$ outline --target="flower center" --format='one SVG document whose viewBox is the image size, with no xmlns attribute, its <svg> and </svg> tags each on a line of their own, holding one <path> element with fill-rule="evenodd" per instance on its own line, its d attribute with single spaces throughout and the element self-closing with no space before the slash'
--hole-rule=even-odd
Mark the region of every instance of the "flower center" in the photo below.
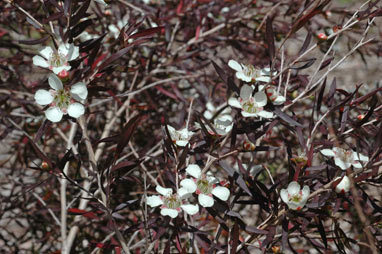
<svg viewBox="0 0 382 254">
<path fill-rule="evenodd" d="M 343 161 L 349 163 L 353 163 L 354 161 L 354 156 L 352 151 L 351 150 L 347 150 L 340 148 L 339 147 L 337 154 L 338 157 Z"/>
<path fill-rule="evenodd" d="M 66 59 L 64 55 L 57 52 L 58 53 L 51 53 L 51 54 L 48 61 L 49 65 L 53 67 L 60 67 L 66 64 Z"/>
<path fill-rule="evenodd" d="M 260 107 L 258 107 L 256 103 L 252 97 L 250 99 L 242 102 L 242 108 L 245 112 L 250 113 L 257 113 L 261 111 L 263 109 Z"/>
<path fill-rule="evenodd" d="M 254 79 L 258 77 L 259 76 L 259 72 L 253 65 L 249 65 L 243 64 L 243 72 L 245 75 Z"/>
<path fill-rule="evenodd" d="M 200 192 L 200 193 L 208 195 L 209 194 L 212 192 L 213 187 L 207 179 L 198 179 L 196 185 L 197 183 L 197 188 Z"/>
<path fill-rule="evenodd" d="M 60 109 L 64 109 L 66 108 L 70 105 L 71 101 L 71 97 L 70 92 L 64 89 L 62 90 L 57 91 L 55 95 L 54 96 L 54 102 L 58 108 L 59 107 Z"/>
<path fill-rule="evenodd" d="M 302 195 L 298 194 L 296 194 L 292 196 L 289 198 L 290 201 L 298 203 L 302 200 Z"/>
<path fill-rule="evenodd" d="M 182 202 L 179 197 L 175 194 L 168 196 L 164 197 L 164 198 L 163 202 L 165 207 L 172 209 L 176 209 L 180 207 L 182 204 Z"/>
</svg>

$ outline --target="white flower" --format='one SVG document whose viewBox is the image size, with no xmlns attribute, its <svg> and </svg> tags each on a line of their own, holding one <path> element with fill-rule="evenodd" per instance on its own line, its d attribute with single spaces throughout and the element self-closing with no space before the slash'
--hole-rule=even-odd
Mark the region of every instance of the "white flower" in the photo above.
<svg viewBox="0 0 382 254">
<path fill-rule="evenodd" d="M 120 21 L 119 19 L 116 25 L 112 24 L 108 26 L 108 28 L 111 33 L 116 40 L 119 36 L 120 32 L 128 23 L 129 16 L 127 15 L 125 15 Z"/>
<path fill-rule="evenodd" d="M 349 178 L 345 175 L 342 179 L 337 185 L 335 189 L 336 192 L 339 193 L 345 193 L 349 191 L 350 187 L 350 182 Z M 336 180 L 340 179 L 340 177 L 337 177 Z"/>
<path fill-rule="evenodd" d="M 265 89 L 266 94 L 269 100 L 275 105 L 283 105 L 286 100 L 286 98 L 280 95 L 279 94 L 274 87 L 268 86 Z"/>
<path fill-rule="evenodd" d="M 194 133 L 190 131 L 189 132 L 187 128 L 183 128 L 183 129 L 177 131 L 176 129 L 169 125 L 167 125 L 168 130 L 172 140 L 175 144 L 182 147 L 186 146 L 189 142 L 189 141 L 194 134 Z"/>
<path fill-rule="evenodd" d="M 281 198 L 283 202 L 287 204 L 290 209 L 295 210 L 301 210 L 304 206 L 306 203 L 310 193 L 310 190 L 308 186 L 304 186 L 302 190 L 301 191 L 300 186 L 296 181 L 292 181 L 291 184 L 290 182 L 287 189 L 282 189 L 280 193 Z"/>
<path fill-rule="evenodd" d="M 271 82 L 270 74 L 271 74 L 270 70 L 269 68 L 265 68 L 261 70 L 256 68 L 252 65 L 241 64 L 237 62 L 234 60 L 230 60 L 228 63 L 229 67 L 230 67 L 236 71 L 236 76 L 237 78 L 246 82 L 256 81 L 260 81 L 268 83 Z M 273 71 L 272 75 L 276 74 Z"/>
<path fill-rule="evenodd" d="M 161 206 L 161 215 L 165 216 L 169 216 L 173 218 L 177 217 L 179 212 L 182 210 L 191 215 L 195 214 L 199 211 L 199 207 L 196 205 L 188 204 L 184 204 L 184 199 L 191 195 L 185 189 L 181 188 L 179 189 L 177 194 L 173 194 L 172 189 L 168 188 L 164 188 L 158 185 L 155 190 L 162 195 L 161 196 L 157 195 L 147 197 L 147 204 L 153 207 Z"/>
<path fill-rule="evenodd" d="M 60 79 L 54 74 L 50 74 L 48 80 L 49 84 L 52 89 L 48 91 L 43 89 L 37 90 L 34 97 L 37 103 L 43 106 L 48 105 L 50 106 L 45 112 L 46 118 L 53 122 L 58 122 L 62 119 L 63 115 L 68 113 L 72 117 L 77 118 L 84 114 L 85 110 L 84 106 L 79 102 L 83 102 L 87 97 L 88 92 L 85 84 L 81 82 L 76 83 L 71 87 L 70 91 L 64 88 L 62 83 Z"/>
<path fill-rule="evenodd" d="M 215 186 L 219 181 L 214 177 L 210 175 L 206 176 L 203 175 L 199 166 L 195 164 L 190 164 L 186 169 L 187 173 L 196 179 L 187 179 L 189 178 L 183 179 L 179 184 L 184 188 L 190 193 L 194 193 L 198 194 L 198 200 L 200 205 L 204 207 L 212 207 L 214 203 L 214 199 L 213 199 L 212 195 L 224 201 L 228 200 L 230 193 L 229 189 L 225 187 L 219 186 Z"/>
<path fill-rule="evenodd" d="M 33 64 L 40 67 L 44 68 L 48 68 L 54 72 L 55 74 L 59 74 L 62 70 L 69 71 L 72 67 L 67 63 L 79 57 L 79 48 L 71 44 L 61 44 L 57 51 L 48 46 L 41 50 L 39 53 L 42 56 L 33 56 Z"/>
<path fill-rule="evenodd" d="M 273 118 L 273 112 L 264 111 L 263 108 L 267 103 L 267 98 L 266 94 L 262 91 L 260 91 L 252 95 L 254 88 L 245 84 L 240 91 L 240 96 L 238 99 L 231 97 L 228 102 L 229 105 L 233 107 L 239 108 L 242 110 L 241 113 L 243 117 L 255 117 L 259 116 L 265 118 Z"/>
<path fill-rule="evenodd" d="M 358 157 L 358 153 L 351 150 L 346 150 L 342 148 L 337 147 L 333 147 L 333 149 L 325 149 L 321 150 L 321 153 L 326 156 L 330 157 L 334 157 L 335 164 L 341 168 L 342 170 L 346 170 L 348 168 L 352 166 L 356 168 L 362 168 L 362 164 L 358 161 L 362 161 L 366 162 L 370 159 L 366 156 L 361 154 L 360 153 Z"/>
<path fill-rule="evenodd" d="M 219 105 L 221 106 L 215 107 L 211 102 L 207 102 L 206 107 L 207 108 L 203 115 L 206 119 L 210 120 L 215 114 L 225 106 L 226 106 L 225 104 Z M 227 115 L 231 114 L 231 109 L 230 107 L 226 107 L 219 115 Z"/>
</svg>

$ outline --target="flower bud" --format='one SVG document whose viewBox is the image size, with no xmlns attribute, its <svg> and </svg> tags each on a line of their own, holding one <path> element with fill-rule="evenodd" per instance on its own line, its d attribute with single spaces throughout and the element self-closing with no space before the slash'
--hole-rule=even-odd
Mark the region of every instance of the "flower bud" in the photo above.
<svg viewBox="0 0 382 254">
<path fill-rule="evenodd" d="M 322 33 L 319 33 L 317 36 L 318 39 L 324 41 L 328 39 L 326 38 L 328 38 L 326 34 Z"/>
<path fill-rule="evenodd" d="M 64 82 L 68 81 L 69 77 L 69 75 L 68 71 L 64 69 L 63 71 L 62 69 L 62 71 L 58 73 L 58 77 L 60 78 L 62 82 Z"/>
<path fill-rule="evenodd" d="M 350 182 L 349 178 L 345 175 L 342 179 L 337 185 L 335 189 L 335 190 L 337 193 L 341 193 L 343 194 L 349 191 L 350 187 Z M 339 179 L 339 178 L 340 177 L 336 178 Z"/>
</svg>

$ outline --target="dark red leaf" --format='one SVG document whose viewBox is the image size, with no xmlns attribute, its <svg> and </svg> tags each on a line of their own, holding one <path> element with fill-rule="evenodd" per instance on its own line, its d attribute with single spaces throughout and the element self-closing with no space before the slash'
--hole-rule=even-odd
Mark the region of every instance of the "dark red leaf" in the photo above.
<svg viewBox="0 0 382 254">
<path fill-rule="evenodd" d="M 266 41 L 268 45 L 268 50 L 271 60 L 274 58 L 275 52 L 275 47 L 274 38 L 275 38 L 272 26 L 272 19 L 269 17 L 267 17 L 266 22 Z"/>
</svg>

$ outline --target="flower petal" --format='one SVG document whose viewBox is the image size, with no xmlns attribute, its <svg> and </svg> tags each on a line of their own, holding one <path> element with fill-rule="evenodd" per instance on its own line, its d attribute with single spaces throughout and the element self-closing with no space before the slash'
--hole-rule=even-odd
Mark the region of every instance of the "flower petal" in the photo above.
<svg viewBox="0 0 382 254">
<path fill-rule="evenodd" d="M 253 78 L 246 75 L 242 72 L 236 72 L 236 74 L 235 74 L 237 78 L 245 82 L 251 82 L 252 79 Z"/>
<path fill-rule="evenodd" d="M 54 98 L 50 92 L 42 89 L 38 89 L 40 90 L 37 90 L 34 97 L 36 101 L 39 105 L 46 105 L 50 104 L 53 100 Z"/>
<path fill-rule="evenodd" d="M 216 109 L 213 104 L 209 101 L 210 102 L 207 102 L 206 106 L 207 110 L 212 112 L 216 110 Z"/>
<path fill-rule="evenodd" d="M 357 152 L 353 152 L 354 159 L 357 160 L 365 161 L 365 162 L 369 161 L 369 157 L 361 154 L 359 154 L 359 157 Z"/>
<path fill-rule="evenodd" d="M 247 100 L 251 97 L 252 97 L 253 88 L 251 86 L 245 85 L 240 89 L 240 96 L 243 100 Z"/>
<path fill-rule="evenodd" d="M 254 97 L 255 103 L 256 101 L 257 106 L 262 107 L 266 105 L 267 103 L 267 98 L 266 94 L 262 91 L 258 91 L 260 92 L 255 93 Z"/>
<path fill-rule="evenodd" d="M 69 47 L 69 51 L 67 57 L 68 61 L 71 61 L 77 59 L 79 56 L 79 47 L 77 47 L 72 44 L 70 44 Z"/>
<path fill-rule="evenodd" d="M 167 216 L 171 216 L 169 217 L 173 218 L 177 217 L 178 213 L 178 211 L 176 209 L 162 208 L 160 213 L 162 214 L 160 215 Z"/>
<path fill-rule="evenodd" d="M 196 164 L 191 164 L 185 169 L 187 173 L 197 179 L 201 176 L 201 171 L 200 167 Z"/>
<path fill-rule="evenodd" d="M 348 192 L 350 188 L 350 182 L 349 178 L 345 175 L 342 179 L 337 185 L 335 189 L 337 193 L 346 192 Z M 337 180 L 339 178 L 338 176 Z"/>
<path fill-rule="evenodd" d="M 284 96 L 279 96 L 281 95 L 277 96 L 275 100 L 273 102 L 274 105 L 280 105 L 284 103 L 285 103 L 286 99 Z"/>
<path fill-rule="evenodd" d="M 261 77 L 257 77 L 256 80 L 257 81 L 268 83 L 269 83 L 271 82 L 271 78 L 267 76 L 259 76 Z"/>
<path fill-rule="evenodd" d="M 228 200 L 230 193 L 229 189 L 225 187 L 219 186 L 218 186 L 214 188 L 211 193 L 215 196 L 224 201 Z"/>
<path fill-rule="evenodd" d="M 205 111 L 203 115 L 204 117 L 205 118 L 209 120 L 210 119 L 213 117 L 213 113 L 212 115 L 211 111 Z"/>
<path fill-rule="evenodd" d="M 211 196 L 203 194 L 199 194 L 198 197 L 199 204 L 204 207 L 212 207 L 214 203 L 214 199 Z"/>
<path fill-rule="evenodd" d="M 309 186 L 305 185 L 302 190 L 302 198 L 301 202 L 303 202 L 305 204 L 310 194 L 310 190 Z"/>
<path fill-rule="evenodd" d="M 163 202 L 159 195 L 153 195 L 155 196 L 151 196 L 147 197 L 147 201 L 146 202 L 149 206 L 154 207 L 156 207 L 163 204 Z"/>
<path fill-rule="evenodd" d="M 271 112 L 265 111 L 263 110 L 259 112 L 258 115 L 258 116 L 269 119 L 274 117 L 274 114 Z"/>
<path fill-rule="evenodd" d="M 187 189 L 182 187 L 183 188 L 179 188 L 177 192 L 178 195 L 180 199 L 186 199 L 192 196 L 192 192 L 191 194 Z"/>
<path fill-rule="evenodd" d="M 242 72 L 242 70 L 243 70 L 241 65 L 236 61 L 231 59 L 230 61 L 229 59 L 228 66 L 238 72 Z"/>
<path fill-rule="evenodd" d="M 74 98 L 79 101 L 84 100 L 87 98 L 88 92 L 86 85 L 82 82 L 79 82 L 75 84 L 71 87 L 71 93 Z"/>
<path fill-rule="evenodd" d="M 231 97 L 230 99 L 229 97 L 228 104 L 232 107 L 239 108 L 241 109 L 242 107 L 238 99 L 236 98 Z"/>
<path fill-rule="evenodd" d="M 362 164 L 358 161 L 357 161 L 352 164 L 353 166 L 354 167 L 359 169 L 362 168 Z M 344 170 L 348 169 L 346 168 L 344 169 L 342 170 Z"/>
<path fill-rule="evenodd" d="M 335 164 L 341 168 L 342 170 L 346 170 L 348 168 L 352 165 L 351 163 L 347 163 L 341 160 L 340 158 L 336 157 L 335 158 Z"/>
<path fill-rule="evenodd" d="M 67 111 L 70 117 L 77 118 L 84 114 L 85 110 L 84 106 L 80 103 L 76 103 L 78 102 L 74 103 L 73 103 L 68 106 Z"/>
<path fill-rule="evenodd" d="M 32 58 L 33 62 L 34 65 L 44 68 L 48 68 L 49 66 L 48 62 L 47 61 L 47 60 L 40 56 L 37 55 Z"/>
<path fill-rule="evenodd" d="M 187 178 L 185 179 L 184 179 L 180 182 L 180 186 L 181 186 L 185 189 L 186 189 L 188 193 L 194 193 L 196 191 L 197 187 L 196 183 L 192 180 Z"/>
<path fill-rule="evenodd" d="M 324 155 L 326 156 L 333 157 L 335 156 L 335 152 L 331 149 L 322 149 L 320 152 Z"/>
<path fill-rule="evenodd" d="M 171 188 L 165 188 L 159 185 L 156 186 L 156 191 L 162 195 L 165 196 L 171 195 L 173 192 Z"/>
<path fill-rule="evenodd" d="M 63 115 L 63 112 L 57 107 L 49 107 L 45 112 L 45 114 L 46 118 L 52 122 L 58 122 L 62 119 Z"/>
<path fill-rule="evenodd" d="M 176 146 L 177 145 L 181 147 L 184 147 L 190 142 L 186 140 L 177 140 L 176 142 Z"/>
<path fill-rule="evenodd" d="M 287 190 L 289 195 L 293 196 L 297 194 L 298 194 L 298 193 L 300 190 L 300 185 L 295 181 L 293 181 L 289 183 Z"/>
<path fill-rule="evenodd" d="M 48 82 L 51 88 L 57 91 L 62 90 L 63 90 L 63 85 L 61 81 L 56 75 L 52 74 L 50 74 L 48 80 Z"/>
<path fill-rule="evenodd" d="M 185 205 L 181 205 L 181 208 L 188 214 L 193 215 L 197 213 L 198 213 L 199 209 L 199 206 L 198 205 L 186 204 Z"/>
<path fill-rule="evenodd" d="M 249 113 L 245 111 L 241 111 L 242 116 L 245 117 L 257 117 L 258 115 L 258 113 Z"/>
<path fill-rule="evenodd" d="M 40 50 L 39 54 L 44 57 L 44 58 L 49 59 L 49 58 L 53 52 L 53 49 L 50 47 L 48 46 L 44 48 L 45 49 Z"/>
<path fill-rule="evenodd" d="M 280 196 L 283 202 L 287 204 L 289 202 L 288 195 L 288 191 L 285 189 L 281 189 L 280 194 Z"/>
</svg>

